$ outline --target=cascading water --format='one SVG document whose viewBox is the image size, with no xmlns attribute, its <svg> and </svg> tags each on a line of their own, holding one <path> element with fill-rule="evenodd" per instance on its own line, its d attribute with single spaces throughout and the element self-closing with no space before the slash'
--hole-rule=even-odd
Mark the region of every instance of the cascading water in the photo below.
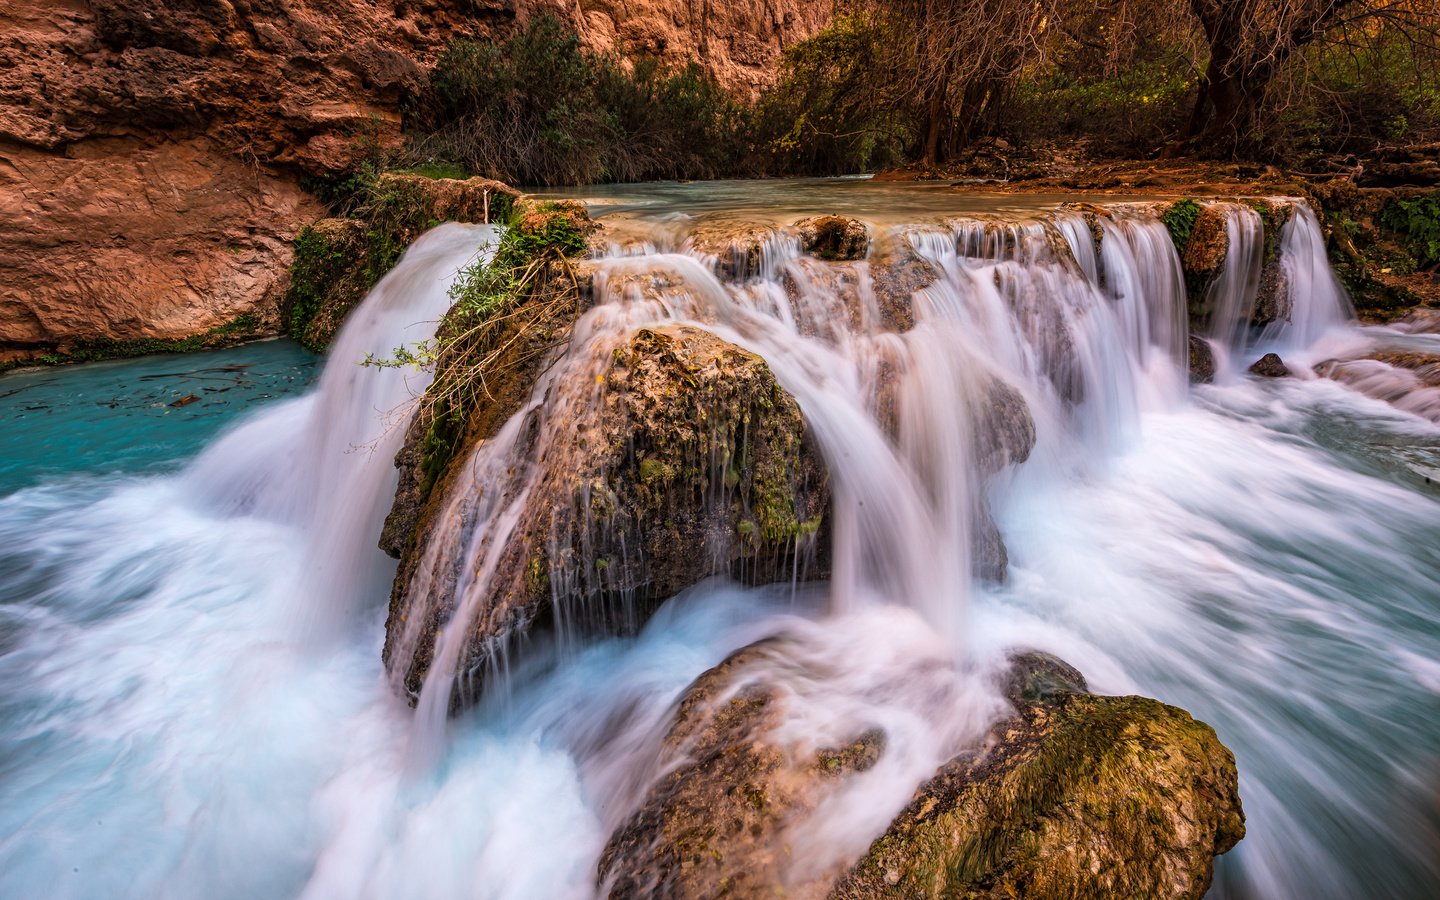
<svg viewBox="0 0 1440 900">
<path fill-rule="evenodd" d="M 734 649 L 777 634 L 834 674 L 795 683 L 790 739 L 820 746 L 878 722 L 895 751 L 810 819 L 795 848 L 795 878 L 811 877 L 853 859 L 937 765 L 977 738 L 1002 707 L 986 681 L 1010 646 L 1040 647 L 1075 662 L 1099 691 L 1151 693 L 1213 723 L 1238 757 L 1250 836 L 1222 861 L 1215 894 L 1238 897 L 1419 897 L 1434 882 L 1440 702 L 1439 505 L 1405 460 L 1440 456 L 1436 429 L 1323 379 L 1233 380 L 1184 398 L 1184 280 L 1163 225 L 1130 211 L 1092 223 L 1063 210 L 1009 222 L 975 218 L 897 232 L 935 276 L 914 298 L 914 327 L 897 333 L 873 291 L 871 263 L 818 266 L 784 238 L 769 243 L 758 266 L 717 270 L 668 237 L 597 262 L 596 300 L 518 415 L 465 461 L 451 487 L 436 553 L 414 577 L 458 570 L 455 622 L 472 613 L 518 509 L 535 486 L 548 428 L 562 428 L 597 400 L 598 361 L 638 328 L 678 324 L 707 330 L 762 357 L 799 404 L 831 470 L 833 573 L 828 584 L 751 589 L 707 581 L 664 605 L 637 638 L 579 641 L 500 661 L 508 681 L 462 717 L 447 719 L 466 629 L 443 632 L 416 716 L 380 671 L 379 601 L 391 568 L 375 547 L 409 399 L 425 386 L 424 374 L 346 364 L 427 336 L 445 307 L 448 280 L 494 233 L 451 225 L 425 236 L 352 316 L 313 395 L 277 404 L 224 437 L 180 476 L 52 483 L 0 499 L 0 896 L 589 897 L 601 846 L 655 776 L 658 741 L 684 685 Z M 1271 345 L 1303 357 L 1345 318 L 1311 215 L 1301 206 L 1279 241 L 1291 305 L 1288 323 L 1257 336 L 1243 333 L 1243 291 L 1264 241 L 1241 213 L 1231 242 L 1242 251 L 1211 333 L 1241 356 Z M 993 515 L 1011 553 L 1007 583 L 977 583 L 980 538 Z M 295 617 L 306 609 L 348 635 L 317 644 Z M 518 454 L 523 417 L 539 416 L 540 453 Z"/>
</svg>

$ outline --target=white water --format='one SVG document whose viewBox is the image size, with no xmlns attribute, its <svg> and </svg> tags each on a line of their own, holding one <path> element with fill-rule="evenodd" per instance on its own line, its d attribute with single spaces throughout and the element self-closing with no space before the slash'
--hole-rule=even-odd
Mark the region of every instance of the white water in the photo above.
<svg viewBox="0 0 1440 900">
<path fill-rule="evenodd" d="M 1125 237 L 1097 257 L 1057 258 L 1027 225 L 994 235 L 966 223 L 914 238 L 945 275 L 917 300 L 917 328 L 900 337 L 881 331 L 862 276 L 844 294 L 822 284 L 795 258 L 773 263 L 796 286 L 794 299 L 772 278 L 725 286 L 694 258 L 666 254 L 605 264 L 617 292 L 583 322 L 571 351 L 579 372 L 593 350 L 645 321 L 688 320 L 764 355 L 803 408 L 833 468 L 836 577 L 799 595 L 705 583 L 664 607 L 638 639 L 603 641 L 514 661 L 508 695 L 445 725 L 442 677 L 418 720 L 395 696 L 379 662 L 387 564 L 374 548 L 403 401 L 422 385 L 399 372 L 343 367 L 343 359 L 388 349 L 431 329 L 449 276 L 486 235 L 450 226 L 419 242 L 347 326 L 316 395 L 272 408 L 230 434 L 180 477 L 47 486 L 0 501 L 0 896 L 586 897 L 601 845 L 646 785 L 672 702 L 689 681 L 732 650 L 765 635 L 789 635 L 798 660 L 844 661 L 830 679 L 797 682 L 793 739 L 819 746 L 873 723 L 886 727 L 891 751 L 804 832 L 797 879 L 856 854 L 925 776 L 999 711 L 985 678 L 1009 646 L 1048 648 L 1079 665 L 1099 691 L 1141 691 L 1187 707 L 1214 724 L 1238 756 L 1251 834 L 1223 863 L 1218 892 L 1264 897 L 1414 897 L 1435 881 L 1440 621 L 1433 588 L 1440 571 L 1440 507 L 1394 459 L 1440 446 L 1436 429 L 1327 381 L 1235 382 L 1185 398 L 1176 353 L 1174 257 L 1148 224 L 1121 221 L 1106 233 Z M 1040 439 L 1027 464 L 988 480 L 975 471 L 974 424 L 998 377 L 1028 400 Z M 986 485 L 1013 559 L 1005 588 L 972 586 L 967 561 L 973 516 Z M 874 417 L 880 362 L 896 367 L 898 436 L 892 441 Z M 670 271 L 672 287 L 641 301 L 618 289 L 627 271 Z M 317 643 L 297 610 L 314 610 L 343 637 Z M 1065 217 L 1058 224 L 1072 249 L 1088 232 Z M 471 514 L 503 530 L 503 505 Z M 506 457 L 503 434 L 473 470 Z M 314 575 L 322 545 L 336 568 Z"/>
</svg>

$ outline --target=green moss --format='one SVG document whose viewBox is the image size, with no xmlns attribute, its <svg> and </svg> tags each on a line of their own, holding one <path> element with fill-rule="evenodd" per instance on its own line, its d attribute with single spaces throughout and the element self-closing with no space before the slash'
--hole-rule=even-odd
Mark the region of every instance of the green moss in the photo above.
<svg viewBox="0 0 1440 900">
<path fill-rule="evenodd" d="M 1177 251 L 1183 254 L 1202 208 L 1194 200 L 1186 198 L 1171 204 L 1162 214 L 1160 218 L 1169 231 Z"/>
<path fill-rule="evenodd" d="M 675 476 L 675 468 L 656 458 L 647 458 L 642 460 L 639 465 L 639 471 L 641 482 L 647 484 L 664 483 L 672 481 Z"/>
</svg>

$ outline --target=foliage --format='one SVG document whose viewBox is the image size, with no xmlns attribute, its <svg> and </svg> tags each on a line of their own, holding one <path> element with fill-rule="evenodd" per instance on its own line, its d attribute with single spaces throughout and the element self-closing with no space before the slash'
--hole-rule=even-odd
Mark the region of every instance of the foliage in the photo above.
<svg viewBox="0 0 1440 900">
<path fill-rule="evenodd" d="M 420 494 L 426 497 L 459 444 L 469 415 L 483 399 L 493 399 L 488 382 L 505 369 L 529 364 L 552 347 L 558 336 L 563 309 L 573 309 L 578 302 L 578 287 L 570 260 L 586 251 L 587 219 L 582 208 L 563 203 L 527 203 L 516 207 L 488 261 L 477 260 L 462 270 L 449 295 L 455 302 L 433 340 L 395 350 L 390 358 L 367 357 L 361 365 L 388 367 L 418 367 L 435 372 L 417 419 L 425 428 L 419 448 Z"/>
<path fill-rule="evenodd" d="M 1379 221 L 1382 226 L 1405 236 L 1407 246 L 1418 264 L 1423 267 L 1440 263 L 1440 197 L 1432 195 L 1408 199 L 1395 199 L 1386 204 L 1381 213 Z"/>
<path fill-rule="evenodd" d="M 1160 218 L 1167 228 L 1178 252 L 1183 253 L 1192 233 L 1201 208 L 1194 200 L 1186 198 L 1175 202 L 1164 211 Z"/>
<path fill-rule="evenodd" d="M 863 14 L 843 14 L 817 35 L 785 50 L 776 84 L 763 94 L 757 110 L 757 128 L 779 171 L 809 174 L 849 174 L 900 164 L 905 160 L 906 149 L 916 141 L 909 118 L 900 112 L 892 92 L 879 75 L 887 67 L 888 43 L 879 24 Z"/>
<path fill-rule="evenodd" d="M 413 106 L 411 121 L 415 135 L 409 152 L 413 157 L 453 160 L 466 168 L 516 184 L 550 185 L 663 178 L 712 177 L 733 170 L 744 144 L 745 118 L 742 111 L 696 63 L 674 69 L 646 57 L 630 62 L 585 50 L 575 32 L 549 13 L 535 17 L 501 44 L 461 39 L 450 44 L 437 62 L 425 94 Z"/>
</svg>

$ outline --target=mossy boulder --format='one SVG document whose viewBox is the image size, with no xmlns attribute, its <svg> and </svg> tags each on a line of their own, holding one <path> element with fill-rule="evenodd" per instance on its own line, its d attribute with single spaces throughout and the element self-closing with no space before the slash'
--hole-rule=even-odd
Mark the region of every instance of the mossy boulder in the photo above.
<svg viewBox="0 0 1440 900">
<path fill-rule="evenodd" d="M 885 752 L 885 734 L 877 729 L 861 729 L 843 745 L 818 749 L 798 747 L 780 736 L 789 694 L 766 678 L 778 670 L 803 671 L 810 677 L 825 677 L 794 658 L 785 639 L 773 639 L 744 648 L 698 678 L 682 695 L 669 731 L 663 740 L 657 770 L 664 773 L 648 792 L 642 804 L 609 838 L 598 865 L 600 892 L 612 898 L 667 898 L 821 896 L 827 884 L 802 886 L 788 884 L 787 871 L 792 861 L 786 838 L 818 804 L 844 786 L 849 778 L 872 767 Z"/>
<path fill-rule="evenodd" d="M 867 226 L 858 219 L 842 216 L 827 215 L 806 218 L 796 222 L 791 226 L 799 236 L 802 247 L 809 253 L 827 261 L 864 259 L 869 249 L 869 232 Z"/>
<path fill-rule="evenodd" d="M 527 499 L 494 564 L 472 620 L 451 626 L 468 629 L 468 650 L 459 675 L 468 679 L 533 630 L 561 618 L 571 630 L 624 634 L 638 628 L 661 601 L 717 572 L 761 583 L 825 573 L 826 474 L 794 400 L 780 387 L 763 360 L 701 330 L 677 327 L 640 331 L 597 357 L 600 367 L 585 384 L 557 384 L 553 390 L 589 392 L 586 396 L 548 397 L 545 409 L 530 408 L 514 449 L 516 463 L 497 481 L 473 486 L 485 492 L 527 491 Z M 386 661 L 408 695 L 415 698 L 432 661 L 436 640 L 456 605 L 456 585 L 474 577 L 443 542 L 463 542 L 446 523 L 463 516 L 465 482 L 449 471 L 436 486 L 405 546 L 387 624 Z M 489 379 L 489 393 L 505 402 L 480 402 L 452 459 L 463 460 L 506 421 L 496 410 L 530 394 L 535 371 L 521 369 Z"/>
<path fill-rule="evenodd" d="M 365 182 L 350 217 L 322 219 L 300 230 L 295 240 L 290 285 L 281 303 L 282 325 L 288 334 L 312 351 L 324 352 L 349 313 L 397 262 L 407 246 L 428 229 L 447 221 L 478 223 L 504 221 L 519 193 L 503 183 L 482 178 L 452 179 L 402 173 L 382 173 Z"/>
<path fill-rule="evenodd" d="M 1147 698 L 1090 696 L 1082 673 L 1051 655 L 1032 651 L 1013 654 L 999 686 L 1017 714 L 994 725 L 985 743 L 955 758 L 918 790 L 913 800 L 850 870 L 799 858 L 792 849 L 818 809 L 891 753 L 883 730 L 863 727 L 839 746 L 817 749 L 783 727 L 795 684 L 824 676 L 813 669 L 819 656 L 782 635 L 744 648 L 701 676 L 683 693 L 655 764 L 656 778 L 640 805 L 610 836 L 597 871 L 600 892 L 614 898 L 647 897 L 817 898 L 936 897 L 1092 897 L 1201 898 L 1210 881 L 1214 856 L 1232 847 L 1245 833 L 1233 759 L 1210 728 L 1178 709 Z"/>
<path fill-rule="evenodd" d="M 955 758 L 917 792 L 913 800 L 830 895 L 835 900 L 884 897 L 1051 898 L 1100 897 L 1202 898 L 1211 883 L 1214 856 L 1230 850 L 1245 834 L 1234 759 L 1210 728 L 1180 709 L 1144 697 L 1106 697 L 1084 693 L 1084 680 L 1071 668 L 1043 655 L 1023 654 L 1006 685 L 1019 714 L 994 726 L 990 746 Z"/>
<path fill-rule="evenodd" d="M 1432 236 L 1440 232 L 1440 218 L 1398 214 L 1406 211 L 1440 210 L 1440 190 L 1433 188 L 1383 188 L 1361 187 L 1346 179 L 1338 179 L 1313 186 L 1309 195 L 1325 233 L 1331 265 L 1346 288 L 1361 320 L 1388 321 L 1405 315 L 1409 309 L 1423 305 L 1440 306 L 1440 279 L 1434 277 L 1435 262 L 1426 265 L 1417 229 Z"/>
</svg>

